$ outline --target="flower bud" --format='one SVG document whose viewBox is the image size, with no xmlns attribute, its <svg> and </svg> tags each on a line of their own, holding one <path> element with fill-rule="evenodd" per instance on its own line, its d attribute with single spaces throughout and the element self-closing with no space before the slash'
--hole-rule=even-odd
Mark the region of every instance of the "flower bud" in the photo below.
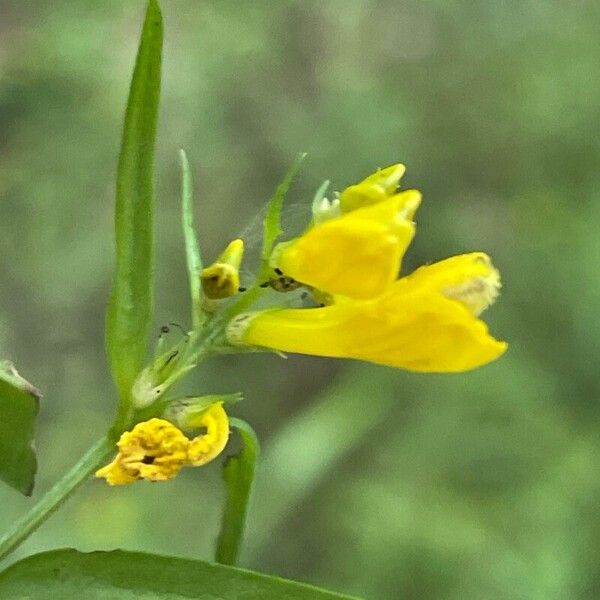
<svg viewBox="0 0 600 600">
<path fill-rule="evenodd" d="M 378 203 L 395 194 L 397 190 L 399 182 L 405 171 L 404 165 L 398 163 L 382 169 L 380 169 L 357 184 L 347 187 L 340 195 L 340 203 L 342 212 L 348 212 L 374 204 Z"/>
<path fill-rule="evenodd" d="M 211 300 L 223 299 L 233 295 L 238 292 L 239 286 L 239 270 L 243 256 L 244 246 L 242 239 L 237 239 L 232 241 L 214 263 L 202 271 L 201 278 L 202 286 L 206 297 Z"/>
</svg>

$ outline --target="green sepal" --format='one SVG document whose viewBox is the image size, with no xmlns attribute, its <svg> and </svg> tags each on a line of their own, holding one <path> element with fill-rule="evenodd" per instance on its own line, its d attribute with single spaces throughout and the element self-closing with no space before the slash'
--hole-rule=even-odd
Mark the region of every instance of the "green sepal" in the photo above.
<svg viewBox="0 0 600 600">
<path fill-rule="evenodd" d="M 330 184 L 330 180 L 325 180 L 317 190 L 313 198 L 311 209 L 312 217 L 312 226 L 335 216 L 339 216 L 339 205 L 333 203 L 325 198 L 325 194 Z"/>
<path fill-rule="evenodd" d="M 181 194 L 182 212 L 182 224 L 185 243 L 186 257 L 191 299 L 191 305 L 193 329 L 197 330 L 201 327 L 204 320 L 203 303 L 203 291 L 201 283 L 202 261 L 194 222 L 193 199 L 193 183 L 191 171 L 185 150 L 181 149 L 180 155 L 182 174 Z"/>
<path fill-rule="evenodd" d="M 291 184 L 297 173 L 307 153 L 300 153 L 285 175 L 268 204 L 267 212 L 263 221 L 263 239 L 261 257 L 261 263 L 258 276 L 258 281 L 264 281 L 269 278 L 271 271 L 269 260 L 275 242 L 282 232 L 281 227 L 281 214 L 283 203 Z"/>
<path fill-rule="evenodd" d="M 225 394 L 221 394 L 207 395 L 181 398 L 170 401 L 168 406 L 162 416 L 182 429 L 193 429 L 198 416 L 200 415 L 215 403 L 232 404 L 242 401 L 243 397 L 241 393 Z"/>
</svg>

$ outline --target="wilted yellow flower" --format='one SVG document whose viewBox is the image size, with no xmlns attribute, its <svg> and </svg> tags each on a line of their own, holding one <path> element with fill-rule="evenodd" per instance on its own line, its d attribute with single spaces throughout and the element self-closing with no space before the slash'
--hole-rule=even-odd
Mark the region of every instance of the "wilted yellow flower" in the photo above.
<svg viewBox="0 0 600 600">
<path fill-rule="evenodd" d="M 205 428 L 205 433 L 191 440 L 188 452 L 189 462 L 191 466 L 201 466 L 211 461 L 219 455 L 224 449 L 227 443 L 229 435 L 229 422 L 222 401 L 214 404 L 189 423 L 191 427 L 200 428 Z"/>
<path fill-rule="evenodd" d="M 228 419 L 221 403 L 216 403 L 200 414 L 194 424 L 194 428 L 204 428 L 204 432 L 190 441 L 178 427 L 163 419 L 155 418 L 139 423 L 129 432 L 123 433 L 117 445 L 118 453 L 113 461 L 96 472 L 96 477 L 104 477 L 110 485 L 128 484 L 141 479 L 156 481 L 173 479 L 184 466 L 198 466 L 206 464 L 220 454 L 227 444 L 229 433 Z"/>
<path fill-rule="evenodd" d="M 167 421 L 157 418 L 153 418 L 148 421 L 137 424 L 132 431 L 123 433 L 117 445 L 119 452 L 115 459 L 108 465 L 97 471 L 96 476 L 105 478 L 109 484 L 114 485 L 130 483 L 138 479 L 147 479 L 153 481 L 172 479 L 187 462 L 189 440 L 179 429 Z"/>
</svg>

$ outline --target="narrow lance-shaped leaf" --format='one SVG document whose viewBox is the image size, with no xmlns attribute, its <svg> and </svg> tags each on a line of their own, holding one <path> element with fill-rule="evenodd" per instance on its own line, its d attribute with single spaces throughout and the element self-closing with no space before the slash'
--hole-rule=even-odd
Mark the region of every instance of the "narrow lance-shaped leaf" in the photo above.
<svg viewBox="0 0 600 600">
<path fill-rule="evenodd" d="M 181 192 L 182 196 L 182 223 L 185 242 L 186 256 L 191 298 L 192 322 L 195 331 L 201 326 L 203 320 L 202 303 L 202 297 L 203 293 L 201 283 L 202 262 L 194 223 L 193 204 L 193 185 L 190 167 L 185 151 L 181 149 L 180 153 L 182 176 Z"/>
<path fill-rule="evenodd" d="M 139 600 L 223 600 L 227 599 L 266 600 L 353 600 L 348 597 L 307 585 L 236 568 L 201 561 L 122 551 L 83 553 L 72 550 L 59 550 L 35 555 L 16 563 L 0 574 L 0 598 L 34 598 L 38 600 L 55 600 L 59 598 L 84 598 L 88 600 L 106 600 L 116 598 L 135 598 Z"/>
<path fill-rule="evenodd" d="M 275 242 L 281 233 L 281 214 L 283 202 L 291 184 L 299 169 L 303 160 L 306 156 L 306 153 L 300 153 L 277 188 L 273 196 L 269 202 L 268 209 L 263 222 L 263 240 L 261 256 L 261 264 L 259 274 L 259 280 L 262 281 L 268 278 L 270 273 L 269 258 Z"/>
<path fill-rule="evenodd" d="M 33 489 L 34 481 L 37 465 L 33 445 L 33 436 L 36 417 L 38 413 L 40 393 L 37 389 L 20 376 L 10 361 L 0 361 L 0 479 L 23 494 L 30 495 Z"/>
<path fill-rule="evenodd" d="M 162 18 L 157 2 L 150 0 L 147 10 L 127 105 L 117 177 L 115 226 L 116 234 L 116 272 L 107 315 L 107 348 L 114 376 L 123 402 L 127 402 L 133 382 L 145 359 L 147 335 L 152 316 L 153 302 L 153 259 L 152 252 L 154 191 L 153 186 L 153 165 L 160 86 L 162 35 Z"/>
<path fill-rule="evenodd" d="M 235 565 L 236 563 L 244 531 L 248 505 L 254 477 L 259 450 L 259 445 L 257 437 L 250 425 L 241 419 L 231 418 L 230 423 L 239 432 L 242 443 L 242 447 L 239 453 L 228 457 L 223 468 L 223 475 L 227 490 L 226 502 L 221 529 L 217 543 L 216 560 L 223 564 Z"/>
</svg>

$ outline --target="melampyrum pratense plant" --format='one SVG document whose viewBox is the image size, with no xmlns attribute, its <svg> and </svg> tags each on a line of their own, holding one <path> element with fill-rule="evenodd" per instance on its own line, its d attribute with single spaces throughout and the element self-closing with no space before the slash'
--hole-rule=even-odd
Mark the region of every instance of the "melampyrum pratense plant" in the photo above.
<svg viewBox="0 0 600 600">
<path fill-rule="evenodd" d="M 328 193 L 328 182 L 320 186 L 312 200 L 312 215 L 302 234 L 289 240 L 281 237 L 281 205 L 304 156 L 295 161 L 269 203 L 264 218 L 259 266 L 250 282 L 241 287 L 239 273 L 244 261 L 244 239 L 233 239 L 211 265 L 203 265 L 193 220 L 192 177 L 186 154 L 180 151 L 182 170 L 182 216 L 191 302 L 190 324 L 173 343 L 161 335 L 149 361 L 147 343 L 153 308 L 152 253 L 153 207 L 153 159 L 159 98 L 163 22 L 157 2 L 150 0 L 127 105 L 116 189 L 116 272 L 107 314 L 106 345 L 119 395 L 118 410 L 111 429 L 0 542 L 0 557 L 6 556 L 25 539 L 91 474 L 113 485 L 131 484 L 140 480 L 168 481 L 185 467 L 202 467 L 225 451 L 233 428 L 239 431 L 243 450 L 223 463 L 228 495 L 215 559 L 222 564 L 236 563 L 259 445 L 249 424 L 229 416 L 244 390 L 232 390 L 227 396 L 203 392 L 193 397 L 178 397 L 174 386 L 203 361 L 222 354 L 267 351 L 288 352 L 357 359 L 420 372 L 461 372 L 486 364 L 503 354 L 507 345 L 491 337 L 479 316 L 496 298 L 500 285 L 499 273 L 483 252 L 458 255 L 420 268 L 406 276 L 399 277 L 403 257 L 415 233 L 414 217 L 422 198 L 418 191 L 399 188 L 405 169 L 400 163 L 381 168 L 339 192 Z M 35 464 L 30 445 L 31 427 L 36 412 L 37 392 L 7 363 L 1 376 L 0 418 L 12 425 L 4 437 L 8 451 L 3 454 L 0 477 L 25 493 L 31 489 Z M 334 597 L 330 593 L 221 566 L 225 571 L 202 572 L 201 594 L 210 588 L 221 594 L 224 580 L 241 594 L 251 577 L 259 598 Z M 134 572 L 141 555 L 97 555 L 91 567 L 88 556 L 71 551 L 31 558 L 54 570 L 56 559 L 75 578 L 83 570 L 111 585 L 102 561 L 126 560 Z M 0 586 L 33 585 L 27 560 L 0 575 Z M 194 563 L 196 571 L 209 568 L 205 563 Z M 178 591 L 174 581 L 169 591 Z"/>
</svg>

